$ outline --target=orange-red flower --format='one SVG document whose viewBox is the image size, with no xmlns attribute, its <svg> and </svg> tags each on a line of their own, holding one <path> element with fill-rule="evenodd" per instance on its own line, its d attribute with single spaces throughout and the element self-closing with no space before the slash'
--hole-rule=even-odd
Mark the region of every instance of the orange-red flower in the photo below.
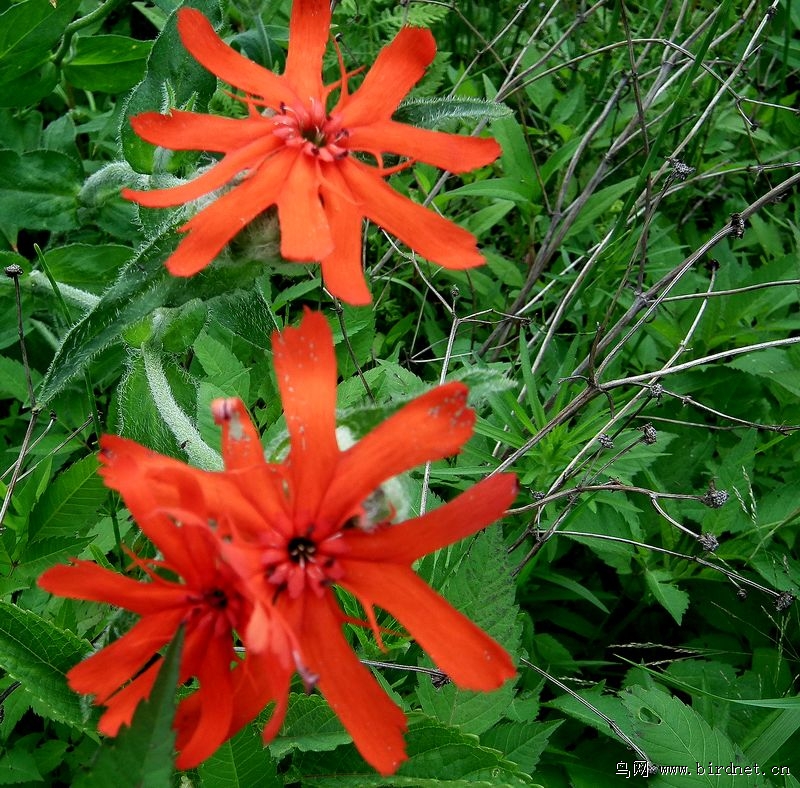
<svg viewBox="0 0 800 788">
<path fill-rule="evenodd" d="M 290 438 L 290 451 L 279 476 L 265 471 L 266 464 L 258 450 L 258 436 L 239 400 L 217 400 L 213 412 L 223 428 L 223 454 L 227 460 L 248 451 L 253 469 L 242 472 L 241 494 L 246 501 L 263 512 L 263 524 L 243 520 L 233 524 L 232 540 L 225 545 L 227 558 L 249 583 L 254 600 L 273 601 L 277 612 L 291 629 L 307 672 L 339 716 L 364 758 L 383 774 L 393 773 L 405 757 L 405 718 L 350 649 L 341 629 L 346 620 L 331 586 L 338 585 L 355 595 L 379 639 L 374 610 L 378 606 L 393 615 L 457 685 L 474 690 L 495 689 L 516 672 L 507 652 L 417 577 L 410 565 L 419 558 L 478 531 L 501 516 L 515 496 L 516 478 L 507 474 L 488 478 L 447 504 L 420 517 L 397 524 L 369 521 L 369 499 L 386 480 L 423 462 L 456 454 L 472 433 L 475 415 L 466 405 L 467 388 L 461 383 L 445 384 L 412 401 L 346 451 L 340 451 L 335 434 L 336 364 L 330 328 L 321 314 L 307 313 L 299 329 L 288 328 L 273 338 L 274 363 Z M 256 649 L 269 635 L 269 621 L 253 614 L 244 639 Z"/>
<path fill-rule="evenodd" d="M 282 722 L 293 665 L 285 628 L 272 622 L 269 641 L 258 655 L 238 656 L 234 649 L 234 633 L 244 631 L 254 607 L 240 579 L 221 556 L 218 529 L 208 523 L 225 522 L 232 515 L 240 517 L 233 488 L 226 487 L 224 475 L 207 473 L 154 453 L 129 440 L 105 435 L 101 441 L 102 474 L 108 486 L 119 491 L 137 522 L 161 552 L 160 560 L 133 559 L 149 580 L 142 583 L 81 559 L 49 569 L 39 578 L 39 586 L 61 596 L 109 603 L 136 613 L 141 617 L 130 631 L 68 672 L 68 682 L 75 691 L 94 695 L 94 703 L 106 706 L 98 728 L 105 734 L 115 736 L 121 725 L 129 725 L 139 701 L 149 696 L 160 665 L 159 650 L 173 639 L 180 625 L 186 629 L 180 664 L 179 682 L 198 677 L 200 688 L 184 702 L 195 712 L 180 725 L 178 767 L 189 768 L 205 759 L 272 700 L 278 701 L 275 723 Z M 252 682 L 252 672 L 258 672 L 258 682 Z M 243 707 L 250 715 L 242 720 Z"/>
<path fill-rule="evenodd" d="M 352 304 L 368 304 L 371 298 L 361 269 L 361 226 L 365 217 L 394 235 L 424 257 L 447 268 L 466 269 L 484 263 L 472 234 L 394 191 L 383 179 L 394 170 L 383 167 L 383 154 L 391 153 L 460 173 L 491 163 L 501 153 L 496 141 L 424 130 L 392 120 L 392 114 L 435 57 L 435 42 L 429 30 L 405 27 L 383 50 L 357 90 L 349 94 L 346 74 L 332 86 L 322 84 L 321 69 L 331 21 L 330 0 L 294 0 L 290 23 L 289 50 L 284 74 L 275 75 L 234 51 L 221 40 L 201 12 L 187 8 L 179 10 L 178 29 L 185 47 L 202 65 L 244 93 L 250 116 L 238 119 L 174 110 L 167 115 L 147 113 L 132 118 L 134 131 L 148 142 L 175 150 L 205 150 L 224 154 L 221 160 L 208 171 L 180 187 L 142 192 L 125 190 L 122 195 L 147 207 L 175 206 L 196 199 L 243 177 L 232 189 L 199 212 L 180 229 L 187 234 L 166 264 L 174 275 L 189 276 L 206 267 L 239 230 L 275 204 L 281 228 L 281 256 L 292 261 L 321 261 L 324 283 L 333 294 Z M 328 99 L 336 88 L 341 89 L 335 105 L 328 110 Z M 377 166 L 372 166 L 356 153 L 374 158 Z"/>
<path fill-rule="evenodd" d="M 143 584 L 84 561 L 48 570 L 39 581 L 46 590 L 66 596 L 112 603 L 142 616 L 129 633 L 69 671 L 70 686 L 108 707 L 100 729 L 112 735 L 131 719 L 137 702 L 149 694 L 156 672 L 147 663 L 183 624 L 186 631 L 180 678 L 198 677 L 201 688 L 180 703 L 175 720 L 180 767 L 195 765 L 273 701 L 277 704 L 263 736 L 269 741 L 284 719 L 291 675 L 297 670 L 308 688 L 317 686 L 345 725 L 364 758 L 384 775 L 394 772 L 405 758 L 405 717 L 354 654 L 341 627 L 351 621 L 340 608 L 334 585 L 353 593 L 380 643 L 375 607 L 389 611 L 456 684 L 471 690 L 494 690 L 516 672 L 506 651 L 416 576 L 411 566 L 418 558 L 472 534 L 499 518 L 515 497 L 516 479 L 509 473 L 488 478 L 434 511 L 402 523 L 390 523 L 391 515 L 375 516 L 374 497 L 387 480 L 421 463 L 455 454 L 470 437 L 476 417 L 466 404 L 467 388 L 459 382 L 443 385 L 409 403 L 350 448 L 340 451 L 336 436 L 336 363 L 330 328 L 321 314 L 308 312 L 300 326 L 273 335 L 274 362 L 289 434 L 289 456 L 280 464 L 266 463 L 258 434 L 239 399 L 221 399 L 211 404 L 215 419 L 222 427 L 223 472 L 199 471 L 121 438 L 104 437 L 101 456 L 106 484 L 120 492 L 135 519 L 163 554 L 161 561 L 136 561 L 150 578 Z M 242 660 L 233 647 L 237 635 L 247 654 Z"/>
</svg>

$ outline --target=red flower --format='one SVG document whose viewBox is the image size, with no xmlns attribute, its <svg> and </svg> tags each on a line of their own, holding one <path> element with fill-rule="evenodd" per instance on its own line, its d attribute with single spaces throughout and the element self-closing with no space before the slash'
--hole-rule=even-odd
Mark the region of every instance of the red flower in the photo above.
<svg viewBox="0 0 800 788">
<path fill-rule="evenodd" d="M 278 625 L 270 626 L 270 641 L 259 654 L 241 659 L 234 650 L 234 632 L 244 630 L 254 608 L 239 578 L 221 557 L 219 537 L 208 524 L 218 519 L 225 524 L 230 515 L 247 518 L 221 474 L 205 473 L 147 450 L 132 441 L 105 435 L 101 441 L 102 474 L 109 486 L 119 491 L 137 522 L 162 553 L 162 560 L 133 560 L 146 574 L 150 582 L 138 582 L 87 561 L 75 560 L 68 566 L 55 566 L 40 576 L 39 585 L 49 592 L 68 597 L 110 603 L 142 616 L 129 632 L 69 671 L 68 682 L 75 691 L 95 695 L 94 702 L 106 706 L 98 728 L 107 735 L 115 736 L 121 725 L 129 725 L 139 701 L 149 696 L 160 665 L 158 650 L 172 640 L 180 626 L 186 628 L 178 681 L 197 676 L 201 688 L 186 700 L 195 713 L 180 726 L 178 767 L 190 768 L 206 758 L 272 700 L 277 700 L 276 723 L 282 722 L 293 664 L 284 629 Z M 241 720 L 242 710 L 256 703 L 248 719 Z M 254 670 L 261 672 L 256 688 L 252 686 L 251 675 Z M 231 496 L 235 503 L 230 508 L 222 502 Z M 262 670 L 267 655 L 271 670 Z M 179 579 L 165 579 L 163 573 Z"/>
<path fill-rule="evenodd" d="M 516 479 L 509 473 L 488 478 L 436 510 L 398 525 L 374 516 L 373 497 L 385 481 L 421 463 L 455 454 L 472 434 L 475 415 L 466 405 L 467 388 L 458 382 L 441 386 L 409 403 L 348 450 L 340 451 L 335 435 L 336 363 L 330 328 L 322 315 L 308 312 L 299 328 L 273 335 L 274 362 L 290 439 L 289 457 L 280 465 L 266 463 L 256 430 L 239 399 L 216 400 L 212 405 L 215 420 L 222 426 L 223 473 L 203 472 L 118 437 L 102 438 L 103 479 L 121 493 L 135 520 L 163 554 L 162 560 L 135 561 L 149 575 L 149 582 L 140 583 L 82 560 L 46 571 L 39 581 L 44 589 L 68 597 L 108 602 L 142 616 L 127 634 L 69 671 L 69 685 L 107 707 L 100 728 L 110 736 L 131 720 L 136 704 L 150 693 L 157 667 L 148 663 L 183 625 L 186 633 L 179 680 L 197 677 L 201 688 L 180 703 L 176 716 L 178 767 L 189 768 L 206 757 L 274 700 L 276 707 L 263 735 L 267 741 L 277 732 L 285 714 L 291 676 L 297 668 L 307 687 L 317 686 L 341 719 L 365 759 L 384 775 L 394 772 L 405 758 L 405 717 L 351 650 L 341 627 L 350 620 L 339 607 L 333 584 L 356 595 L 379 642 L 376 605 L 395 617 L 457 685 L 474 690 L 493 690 L 516 673 L 510 657 L 500 646 L 417 577 L 410 565 L 420 557 L 472 534 L 499 518 L 515 497 Z M 247 654 L 242 660 L 233 648 L 237 635 Z"/>
<path fill-rule="evenodd" d="M 267 463 L 251 448 L 258 445 L 258 436 L 239 400 L 219 400 L 214 403 L 215 419 L 223 425 L 223 453 L 226 463 L 243 452 L 252 452 L 253 469 L 242 472 L 240 490 L 244 500 L 263 511 L 263 523 L 244 521 L 233 523 L 233 539 L 225 545 L 226 557 L 249 583 L 253 599 L 271 602 L 292 630 L 306 670 L 306 680 L 316 684 L 343 722 L 364 758 L 383 774 L 393 773 L 404 759 L 405 718 L 350 649 L 341 629 L 346 620 L 331 586 L 338 585 L 357 596 L 378 638 L 374 606 L 384 608 L 399 621 L 458 686 L 474 690 L 494 690 L 516 672 L 507 652 L 417 577 L 410 565 L 419 558 L 478 531 L 501 516 L 516 495 L 516 478 L 509 474 L 490 477 L 438 509 L 400 524 L 367 522 L 369 497 L 388 479 L 425 461 L 439 459 L 456 453 L 472 433 L 475 415 L 466 405 L 467 388 L 458 382 L 441 386 L 411 402 L 349 449 L 340 452 L 335 435 L 336 365 L 330 329 L 322 315 L 308 312 L 301 326 L 273 337 L 274 361 L 290 438 L 290 451 L 280 476 L 264 472 Z M 256 649 L 269 638 L 269 622 L 253 614 L 244 639 Z"/>
<path fill-rule="evenodd" d="M 428 29 L 404 28 L 380 54 L 358 90 L 348 93 L 346 73 L 338 83 L 323 86 L 321 69 L 331 18 L 329 0 L 294 0 L 290 24 L 290 44 L 284 75 L 273 74 L 226 46 L 200 12 L 187 8 L 179 10 L 178 27 L 184 46 L 205 67 L 244 93 L 250 117 L 237 119 L 174 110 L 168 115 L 146 113 L 132 118 L 133 130 L 148 142 L 175 150 L 207 150 L 225 154 L 213 168 L 183 186 L 146 192 L 124 191 L 122 195 L 147 207 L 171 207 L 201 197 L 246 174 L 243 180 L 180 228 L 187 234 L 166 264 L 173 275 L 190 276 L 208 265 L 238 231 L 267 209 L 276 204 L 281 230 L 281 255 L 288 260 L 321 262 L 324 283 L 333 294 L 354 305 L 371 302 L 361 268 L 361 224 L 365 217 L 394 235 L 421 255 L 450 269 L 465 269 L 484 263 L 472 234 L 395 192 L 383 179 L 394 170 L 384 168 L 382 154 L 389 152 L 459 173 L 491 163 L 501 152 L 495 141 L 419 129 L 390 119 L 401 101 L 436 55 L 435 43 Z M 330 111 L 325 107 L 332 90 L 341 88 L 339 99 Z M 378 166 L 368 165 L 354 151 L 374 157 Z"/>
</svg>

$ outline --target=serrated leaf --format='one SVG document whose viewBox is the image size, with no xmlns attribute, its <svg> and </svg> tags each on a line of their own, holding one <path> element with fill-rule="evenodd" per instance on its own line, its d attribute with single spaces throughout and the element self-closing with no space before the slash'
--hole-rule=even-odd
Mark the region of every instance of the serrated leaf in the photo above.
<svg viewBox="0 0 800 788">
<path fill-rule="evenodd" d="M 175 736 L 172 724 L 175 713 L 175 698 L 183 639 L 182 628 L 168 647 L 149 698 L 138 705 L 130 727 L 123 727 L 115 740 L 107 740 L 101 748 L 96 761 L 90 771 L 79 776 L 73 784 L 75 788 L 106 788 L 111 785 L 117 788 L 170 788 L 174 769 L 173 755 Z"/>
<path fill-rule="evenodd" d="M 749 765 L 743 755 L 725 735 L 709 725 L 699 714 L 676 698 L 656 689 L 647 689 L 636 686 L 620 697 L 629 715 L 635 740 L 647 754 L 653 763 L 660 766 L 690 766 L 693 772 L 692 785 L 705 786 L 716 788 L 736 787 L 736 778 L 732 775 L 715 775 L 697 773 L 696 764 L 706 767 L 709 763 L 723 768 L 731 764 L 745 766 Z M 654 782 L 657 786 L 673 786 L 683 788 L 686 784 L 686 778 L 678 775 L 668 775 L 665 769 Z M 748 786 L 765 786 L 766 782 L 754 775 L 748 779 Z"/>
<path fill-rule="evenodd" d="M 269 750 L 265 748 L 260 735 L 252 726 L 248 726 L 219 748 L 215 754 L 201 764 L 198 768 L 203 788 L 281 788 L 285 783 L 278 777 L 276 761 L 271 757 Z"/>
<path fill-rule="evenodd" d="M 48 486 L 31 511 L 28 528 L 29 541 L 35 541 L 49 537 L 82 532 L 94 524 L 94 516 L 107 495 L 107 490 L 97 472 L 99 464 L 95 456 L 90 455 L 74 463 L 66 470 L 59 474 L 53 482 Z"/>
<path fill-rule="evenodd" d="M 394 116 L 395 120 L 417 126 L 434 129 L 449 120 L 491 120 L 512 115 L 511 109 L 502 103 L 473 97 L 432 97 L 430 98 L 415 98 L 404 101 L 398 108 Z"/>
<path fill-rule="evenodd" d="M 73 557 L 79 556 L 84 549 L 94 539 L 91 535 L 80 538 L 70 535 L 38 539 L 32 544 L 27 544 L 12 577 L 18 581 L 24 581 L 19 587 L 25 587 L 49 567 Z"/>
<path fill-rule="evenodd" d="M 396 774 L 383 777 L 375 773 L 360 757 L 352 746 L 338 748 L 335 752 L 322 755 L 308 753 L 295 758 L 295 767 L 309 784 L 326 788 L 487 788 L 518 787 L 532 784 L 532 779 L 495 750 L 482 746 L 477 738 L 428 719 L 422 719 L 412 724 L 406 736 L 408 760 L 402 764 Z"/>
<path fill-rule="evenodd" d="M 481 735 L 481 743 L 485 746 L 501 751 L 506 759 L 518 765 L 523 772 L 533 773 L 541 755 L 547 746 L 551 736 L 562 723 L 560 720 L 553 722 L 500 723 Z"/>
<path fill-rule="evenodd" d="M 352 740 L 350 735 L 346 732 L 338 718 L 325 699 L 318 695 L 307 695 L 292 693 L 290 697 L 288 711 L 283 725 L 279 733 L 268 745 L 271 753 L 277 760 L 293 750 L 320 752 L 326 752 Z"/>
<path fill-rule="evenodd" d="M 229 348 L 205 332 L 201 332 L 193 344 L 193 348 L 196 356 L 206 374 L 206 380 L 227 392 L 229 396 L 238 396 L 244 400 L 248 398 L 250 379 L 249 372 Z"/>
<path fill-rule="evenodd" d="M 521 634 L 517 619 L 517 607 L 515 603 L 515 588 L 500 530 L 490 526 L 473 540 L 457 566 L 451 571 L 443 593 L 452 604 L 507 649 L 515 662 L 518 655 Z M 503 717 L 514 695 L 514 681 L 509 681 L 493 692 L 477 692 L 460 689 L 451 683 L 437 690 L 427 676 L 420 676 L 417 693 L 423 710 L 429 715 L 469 733 L 482 734 Z"/>
<path fill-rule="evenodd" d="M 645 576 L 648 587 L 655 598 L 673 618 L 679 626 L 682 622 L 683 616 L 688 608 L 690 599 L 688 594 L 670 583 L 670 574 L 665 570 L 647 570 Z"/>
<path fill-rule="evenodd" d="M 54 150 L 35 150 L 21 155 L 11 150 L 0 150 L 0 231 L 14 242 L 20 229 L 37 230 L 65 231 L 77 227 L 77 198 L 83 178 L 83 171 L 79 164 L 69 156 Z"/>
<path fill-rule="evenodd" d="M 48 718 L 83 728 L 84 716 L 79 697 L 68 688 L 65 674 L 91 650 L 90 644 L 67 631 L 62 630 L 34 613 L 0 601 L 0 667 L 22 683 L 30 695 L 37 713 Z"/>
</svg>

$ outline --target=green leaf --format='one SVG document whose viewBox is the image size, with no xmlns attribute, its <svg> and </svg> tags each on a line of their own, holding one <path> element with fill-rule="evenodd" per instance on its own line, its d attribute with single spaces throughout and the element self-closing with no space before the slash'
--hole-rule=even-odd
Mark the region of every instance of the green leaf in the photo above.
<svg viewBox="0 0 800 788">
<path fill-rule="evenodd" d="M 264 747 L 260 734 L 251 726 L 247 726 L 231 739 L 220 747 L 212 757 L 203 762 L 198 768 L 203 788 L 281 788 L 285 783 L 278 777 L 276 761 L 270 756 L 270 751 Z"/>
<path fill-rule="evenodd" d="M 33 782 L 41 784 L 44 780 L 37 766 L 34 756 L 30 751 L 17 748 L 6 752 L 0 759 L 0 785 L 7 785 Z"/>
<path fill-rule="evenodd" d="M 84 715 L 79 697 L 68 688 L 65 673 L 85 657 L 91 648 L 89 643 L 69 632 L 60 629 L 34 613 L 0 601 L 0 667 L 22 683 L 31 696 L 34 708 L 41 716 L 82 728 L 84 724 Z"/>
<path fill-rule="evenodd" d="M 648 587 L 655 598 L 680 626 L 683 617 L 689 605 L 689 594 L 669 583 L 671 575 L 667 570 L 647 570 L 645 576 Z"/>
<path fill-rule="evenodd" d="M 20 362 L 0 355 L 0 397 L 10 397 L 22 403 L 27 403 L 29 398 L 24 366 Z M 31 370 L 31 375 L 34 386 L 39 382 L 41 376 L 35 370 Z"/>
<path fill-rule="evenodd" d="M 117 93 L 126 91 L 139 82 L 144 75 L 146 59 L 153 43 L 118 35 L 94 35 L 77 38 L 74 54 L 64 66 L 65 78 L 74 86 L 85 90 Z"/>
<path fill-rule="evenodd" d="M 289 700 L 289 705 L 286 717 L 280 732 L 268 745 L 273 757 L 280 759 L 292 750 L 320 752 L 326 752 L 351 741 L 350 735 L 346 732 L 338 718 L 325 699 L 318 695 L 308 695 L 292 693 Z"/>
<path fill-rule="evenodd" d="M 246 401 L 249 393 L 250 377 L 248 371 L 230 349 L 204 331 L 200 333 L 193 345 L 194 352 L 206 375 L 204 379 L 220 388 L 231 396 L 238 396 Z"/>
<path fill-rule="evenodd" d="M 50 94 L 56 86 L 58 81 L 58 72 L 53 63 L 48 62 L 43 65 L 33 69 L 20 76 L 18 80 L 7 83 L 0 83 L 0 107 L 26 107 L 31 106 Z M 19 89 L 20 84 L 26 85 L 24 90 Z"/>
<path fill-rule="evenodd" d="M 334 752 L 325 754 L 309 753 L 296 757 L 294 762 L 296 769 L 307 783 L 324 788 L 479 788 L 532 785 L 532 779 L 495 750 L 482 746 L 477 738 L 428 719 L 421 719 L 411 725 L 406 737 L 408 760 L 403 763 L 396 774 L 383 777 L 379 775 L 361 759 L 353 747 L 341 747 Z"/>
<path fill-rule="evenodd" d="M 0 150 L 0 231 L 10 240 L 15 241 L 19 229 L 63 231 L 77 227 L 77 197 L 83 177 L 82 168 L 74 159 L 60 152 L 51 150 L 37 150 L 20 155 L 10 150 Z"/>
<path fill-rule="evenodd" d="M 75 533 L 79 534 L 93 525 L 95 520 L 94 516 L 105 499 L 108 491 L 97 472 L 99 465 L 95 455 L 90 455 L 74 463 L 64 471 L 48 486 L 31 511 L 28 529 L 29 541 L 37 541 L 48 537 Z"/>
<path fill-rule="evenodd" d="M 212 318 L 240 337 L 261 349 L 269 348 L 271 333 L 279 328 L 269 307 L 259 289 L 252 289 L 245 291 L 236 291 L 223 295 L 214 301 L 210 309 Z"/>
<path fill-rule="evenodd" d="M 692 785 L 705 786 L 716 788 L 735 787 L 737 783 L 735 776 L 702 774 L 695 768 L 698 764 L 705 768 L 710 764 L 722 767 L 732 764 L 744 766 L 749 765 L 739 750 L 719 731 L 712 727 L 689 706 L 661 691 L 637 686 L 621 696 L 630 717 L 635 740 L 647 754 L 653 763 L 660 766 L 689 766 L 693 772 Z M 669 775 L 665 771 L 658 775 L 658 785 L 682 788 L 686 785 L 686 778 L 679 775 Z M 748 782 L 748 786 L 762 786 L 768 784 L 754 776 Z"/>
<path fill-rule="evenodd" d="M 43 572 L 49 567 L 81 554 L 85 547 L 93 541 L 92 535 L 77 538 L 71 535 L 46 538 L 38 538 L 35 543 L 26 545 L 13 574 L 8 580 L 18 582 L 17 588 L 27 588 Z"/>
<path fill-rule="evenodd" d="M 44 255 L 48 269 L 60 286 L 66 284 L 99 295 L 116 279 L 120 271 L 133 255 L 133 250 L 129 247 L 118 244 L 89 244 L 77 243 L 48 249 Z"/>
<path fill-rule="evenodd" d="M 150 696 L 138 705 L 130 727 L 124 727 L 114 740 L 107 740 L 101 748 L 95 763 L 89 772 L 79 776 L 73 784 L 76 788 L 106 788 L 111 785 L 117 788 L 170 788 L 174 769 L 173 756 L 175 733 L 171 727 L 175 712 L 175 698 L 183 640 L 182 628 L 168 647 Z"/>
<path fill-rule="evenodd" d="M 459 563 L 450 574 L 443 593 L 452 604 L 507 649 L 515 662 L 518 655 L 521 633 L 517 620 L 517 607 L 515 603 L 515 588 L 499 528 L 490 526 L 473 540 Z M 427 676 L 421 676 L 418 683 L 417 696 L 426 714 L 458 727 L 466 733 L 481 734 L 503 717 L 514 696 L 514 681 L 509 681 L 494 692 L 476 692 L 461 689 L 450 683 L 437 690 Z"/>
<path fill-rule="evenodd" d="M 219 453 L 206 444 L 202 438 L 195 424 L 187 415 L 176 400 L 164 368 L 160 354 L 155 350 L 145 345 L 142 349 L 144 369 L 151 397 L 161 417 L 179 445 L 194 466 L 209 470 L 218 470 L 222 468 L 222 459 Z"/>
<path fill-rule="evenodd" d="M 550 738 L 563 722 L 559 720 L 551 722 L 500 723 L 481 735 L 481 743 L 485 746 L 501 751 L 506 759 L 517 764 L 523 772 L 533 773 L 541 755 L 547 746 Z"/>
<path fill-rule="evenodd" d="M 491 120 L 512 115 L 511 109 L 504 104 L 479 98 L 459 96 L 455 97 L 412 98 L 401 103 L 394 115 L 394 120 L 425 128 L 437 128 L 444 122 L 454 119 L 463 120 Z"/>
<path fill-rule="evenodd" d="M 144 249 L 122 272 L 119 279 L 105 292 L 96 306 L 68 331 L 56 353 L 38 394 L 39 404 L 44 406 L 68 384 L 74 377 L 83 372 L 94 356 L 119 338 L 124 329 L 150 313 L 164 302 L 168 294 L 178 287 L 177 280 L 169 275 L 163 265 L 165 254 L 160 246 L 154 243 Z"/>
<path fill-rule="evenodd" d="M 161 168 L 157 163 L 155 146 L 145 142 L 134 133 L 129 118 L 147 111 L 164 112 L 171 108 L 203 110 L 216 88 L 216 77 L 199 64 L 187 51 L 181 42 L 177 29 L 177 15 L 173 12 L 154 43 L 147 61 L 147 70 L 144 78 L 131 94 L 125 107 L 121 131 L 123 156 L 137 172 L 150 173 Z M 196 8 L 205 14 L 213 24 L 219 25 L 221 18 L 219 0 L 191 0 L 183 6 Z M 182 160 L 179 155 L 174 161 Z"/>
<path fill-rule="evenodd" d="M 118 433 L 124 437 L 146 445 L 153 450 L 165 455 L 177 457 L 182 455 L 179 445 L 165 423 L 154 402 L 145 372 L 142 353 L 130 350 L 126 372 L 117 390 L 118 403 L 116 428 Z M 169 380 L 174 379 L 168 368 Z"/>
<path fill-rule="evenodd" d="M 26 73 L 42 65 L 49 59 L 51 47 L 61 38 L 66 27 L 78 8 L 80 0 L 60 0 L 55 6 L 48 0 L 28 0 L 13 5 L 0 15 L 0 83 L 16 82 L 18 86 L 25 84 L 26 89 L 17 91 L 24 95 L 29 87 L 22 79 Z"/>
</svg>

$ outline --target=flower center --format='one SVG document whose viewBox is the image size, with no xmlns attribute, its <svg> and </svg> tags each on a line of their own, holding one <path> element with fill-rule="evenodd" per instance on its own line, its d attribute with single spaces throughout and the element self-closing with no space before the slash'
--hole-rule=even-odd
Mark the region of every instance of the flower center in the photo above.
<svg viewBox="0 0 800 788">
<path fill-rule="evenodd" d="M 217 588 L 205 593 L 204 600 L 205 604 L 214 609 L 221 611 L 226 609 L 228 605 L 228 598 L 226 592 Z"/>
<path fill-rule="evenodd" d="M 311 539 L 304 537 L 295 537 L 288 542 L 287 549 L 290 561 L 303 567 L 307 561 L 312 561 L 317 551 L 317 546 Z"/>
<path fill-rule="evenodd" d="M 300 147 L 305 154 L 326 162 L 331 162 L 346 157 L 349 152 L 347 145 L 348 131 L 342 127 L 340 119 L 336 116 L 327 115 L 323 106 L 313 98 L 308 106 L 298 105 L 291 106 L 282 104 L 279 113 L 272 116 L 273 134 L 282 139 L 288 147 Z"/>
<path fill-rule="evenodd" d="M 294 599 L 309 588 L 318 596 L 324 594 L 327 587 L 343 577 L 343 570 L 337 559 L 347 549 L 338 534 L 319 540 L 313 538 L 313 525 L 302 535 L 294 536 L 281 543 L 273 543 L 271 547 L 264 551 L 262 559 L 267 582 L 276 587 L 276 596 L 285 591 Z"/>
</svg>

